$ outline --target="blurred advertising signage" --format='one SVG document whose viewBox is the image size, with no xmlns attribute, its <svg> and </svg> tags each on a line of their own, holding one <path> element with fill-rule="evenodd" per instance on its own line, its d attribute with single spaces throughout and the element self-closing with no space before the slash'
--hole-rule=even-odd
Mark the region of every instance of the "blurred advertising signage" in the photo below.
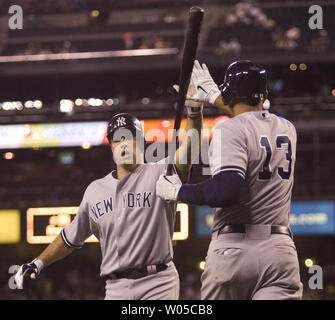
<svg viewBox="0 0 335 320">
<path fill-rule="evenodd" d="M 292 202 L 291 206 L 290 221 L 290 226 L 294 235 L 330 235 L 335 234 L 335 203 L 330 201 L 317 201 L 313 202 Z M 214 215 L 214 209 L 207 206 L 199 206 L 195 208 L 196 224 L 196 236 L 201 237 L 210 237 L 210 229 L 213 223 Z"/>
<path fill-rule="evenodd" d="M 93 146 L 108 144 L 106 136 L 108 121 L 98 121 L 96 122 L 88 122 L 35 124 L 0 125 L 0 149 L 33 148 L 53 147 L 82 146 L 84 143 Z M 147 142 L 165 142 L 171 140 L 173 133 L 174 123 L 174 119 L 155 119 L 153 120 L 145 120 L 141 121 Z M 229 119 L 229 117 L 223 116 L 215 118 L 205 118 L 203 122 L 203 139 L 210 139 L 212 135 L 212 131 L 215 126 Z M 186 119 L 182 119 L 180 137 L 182 140 L 183 130 L 186 126 Z"/>
<path fill-rule="evenodd" d="M 293 234 L 298 235 L 320 235 L 335 234 L 335 203 L 330 201 L 316 201 L 314 202 L 293 202 L 291 206 L 290 220 L 290 224 Z"/>
<path fill-rule="evenodd" d="M 79 207 L 43 207 L 39 208 L 29 208 L 26 215 L 27 221 L 27 242 L 31 244 L 46 244 L 51 243 L 66 225 L 70 223 L 75 216 Z M 177 209 L 176 229 L 173 235 L 173 240 L 186 240 L 189 235 L 189 209 L 188 205 L 179 202 Z M 98 240 L 93 234 L 84 242 L 98 242 Z"/>
<path fill-rule="evenodd" d="M 44 207 L 40 208 L 28 208 L 26 217 L 27 221 L 27 232 L 26 234 L 27 238 L 27 242 L 31 244 L 44 244 L 51 243 L 66 225 L 70 223 L 77 212 L 78 207 Z M 97 238 L 93 234 L 84 242 L 98 242 Z"/>
<path fill-rule="evenodd" d="M 174 123 L 174 119 L 156 119 L 152 120 L 147 120 L 141 121 L 142 125 L 144 129 L 145 137 L 147 142 L 166 142 L 171 140 L 173 135 Z M 222 116 L 214 118 L 203 118 L 203 124 L 202 139 L 210 139 L 212 136 L 212 132 L 215 127 L 220 124 L 229 119 L 229 117 L 225 116 Z M 180 127 L 180 133 L 179 137 L 182 139 L 186 125 L 187 121 L 186 119 L 182 119 Z"/>
<path fill-rule="evenodd" d="M 0 210 L 0 244 L 5 244 L 16 243 L 20 242 L 21 236 L 21 223 L 20 214 L 19 210 Z"/>
<path fill-rule="evenodd" d="M 196 206 L 195 209 L 195 214 L 196 222 L 195 220 L 196 228 L 196 236 L 201 237 L 210 237 L 211 233 L 210 234 L 210 229 L 213 223 L 214 217 L 214 209 L 208 206 Z"/>
<path fill-rule="evenodd" d="M 29 148 L 55 147 L 80 146 L 84 143 L 88 143 L 91 145 L 99 145 L 103 143 L 106 130 L 106 122 L 78 122 L 74 123 L 62 123 L 40 124 L 8 125 L 0 125 L 0 149 Z"/>
</svg>

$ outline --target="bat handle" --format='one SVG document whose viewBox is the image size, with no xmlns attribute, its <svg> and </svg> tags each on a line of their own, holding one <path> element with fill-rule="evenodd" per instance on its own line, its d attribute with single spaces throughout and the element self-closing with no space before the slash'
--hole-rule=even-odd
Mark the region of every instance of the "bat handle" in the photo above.
<svg viewBox="0 0 335 320">
<path fill-rule="evenodd" d="M 166 175 L 172 175 L 173 165 L 174 164 L 169 163 L 166 170 Z"/>
</svg>

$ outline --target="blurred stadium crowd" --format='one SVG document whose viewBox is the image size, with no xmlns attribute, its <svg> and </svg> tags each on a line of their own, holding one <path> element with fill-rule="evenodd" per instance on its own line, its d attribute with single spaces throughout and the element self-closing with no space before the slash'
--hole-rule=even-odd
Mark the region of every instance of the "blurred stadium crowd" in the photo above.
<svg viewBox="0 0 335 320">
<path fill-rule="evenodd" d="M 0 51 L 4 55 L 50 53 L 85 51 L 113 50 L 147 48 L 178 47 L 182 46 L 185 24 L 185 20 L 177 6 L 166 8 L 148 10 L 145 14 L 139 12 L 134 14 L 135 9 L 121 12 L 113 9 L 108 2 L 78 1 L 71 0 L 55 1 L 32 1 L 22 1 L 23 11 L 25 15 L 24 29 L 19 32 L 14 31 L 7 33 L 2 30 L 0 40 Z M 208 35 L 204 52 L 212 52 L 217 55 L 232 56 L 238 57 L 243 53 L 251 54 L 258 51 L 275 52 L 279 55 L 284 52 L 307 51 L 311 53 L 325 54 L 333 45 L 333 35 L 324 30 L 317 31 L 312 33 L 308 27 L 308 13 L 305 6 L 283 6 L 279 4 L 269 5 L 265 2 L 236 2 L 222 10 L 218 10 L 214 0 L 206 3 L 213 5 L 208 11 L 211 21 L 209 25 Z M 329 23 L 329 29 L 335 27 L 330 15 L 325 15 L 325 23 Z M 86 37 L 79 40 L 78 33 L 91 33 L 90 38 Z M 3 11 L 9 5 L 2 4 Z M 58 18 L 53 17 L 58 12 Z M 115 7 L 121 2 L 116 2 Z"/>
</svg>

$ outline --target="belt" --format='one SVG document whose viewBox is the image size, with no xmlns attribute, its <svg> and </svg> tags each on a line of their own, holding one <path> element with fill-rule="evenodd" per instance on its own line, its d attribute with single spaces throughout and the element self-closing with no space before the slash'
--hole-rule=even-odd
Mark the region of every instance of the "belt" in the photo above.
<svg viewBox="0 0 335 320">
<path fill-rule="evenodd" d="M 141 268 L 137 268 L 129 269 L 121 271 L 116 271 L 104 277 L 107 280 L 113 280 L 125 278 L 130 279 L 137 279 L 142 278 L 151 274 L 154 274 L 167 269 L 168 266 L 165 264 L 156 264 L 158 265 L 154 265 L 146 266 Z"/>
<path fill-rule="evenodd" d="M 218 232 L 218 234 L 231 233 L 246 233 L 246 225 L 242 224 L 235 224 L 231 225 L 224 225 Z M 292 234 L 289 228 L 284 226 L 274 225 L 272 225 L 271 228 L 271 234 L 284 234 L 290 236 L 292 239 Z"/>
</svg>

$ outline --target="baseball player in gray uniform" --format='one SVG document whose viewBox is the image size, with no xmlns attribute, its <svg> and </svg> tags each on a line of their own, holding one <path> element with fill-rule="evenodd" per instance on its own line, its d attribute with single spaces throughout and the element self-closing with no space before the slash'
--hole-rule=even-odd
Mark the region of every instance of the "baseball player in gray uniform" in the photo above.
<svg viewBox="0 0 335 320">
<path fill-rule="evenodd" d="M 108 126 L 107 133 L 117 168 L 102 179 L 95 180 L 87 187 L 78 211 L 73 221 L 62 230 L 60 235 L 45 249 L 39 257 L 31 262 L 21 266 L 15 277 L 18 288 L 22 288 L 25 275 L 35 279 L 44 267 L 67 256 L 75 249 L 81 248 L 88 237 L 93 234 L 99 239 L 102 255 L 101 271 L 100 275 L 106 279 L 106 299 L 120 300 L 179 299 L 179 277 L 173 261 L 172 234 L 173 236 L 176 207 L 176 202 L 167 202 L 156 196 L 155 187 L 157 179 L 166 170 L 168 163 L 168 157 L 156 163 L 144 163 L 144 134 L 140 121 L 131 115 L 123 113 L 113 117 Z M 189 140 L 185 138 L 175 155 L 175 170 L 180 178 L 179 182 L 184 181 L 191 166 L 190 158 L 192 135 Z M 203 103 L 194 100 L 186 101 L 187 111 L 187 119 L 186 134 L 199 134 L 202 126 L 202 111 Z M 194 98 L 196 93 L 191 81 L 188 94 Z"/>
<path fill-rule="evenodd" d="M 212 79 L 206 66 L 196 63 L 195 74 L 195 85 L 202 87 L 206 100 L 221 108 L 229 108 L 233 118 L 220 125 L 214 130 L 209 152 L 210 166 L 212 177 L 197 185 L 178 183 L 173 176 L 160 176 L 156 186 L 156 193 L 164 199 L 169 201 L 176 200 L 198 205 L 208 205 L 215 208 L 214 222 L 211 230 L 212 236 L 207 255 L 205 269 L 201 278 L 202 284 L 201 295 L 202 299 L 302 299 L 302 291 L 297 254 L 289 224 L 289 218 L 296 152 L 296 131 L 292 123 L 263 109 L 263 103 L 267 96 L 267 81 L 266 70 L 258 67 L 249 60 L 233 62 L 227 69 L 224 83 L 218 88 Z"/>
</svg>

